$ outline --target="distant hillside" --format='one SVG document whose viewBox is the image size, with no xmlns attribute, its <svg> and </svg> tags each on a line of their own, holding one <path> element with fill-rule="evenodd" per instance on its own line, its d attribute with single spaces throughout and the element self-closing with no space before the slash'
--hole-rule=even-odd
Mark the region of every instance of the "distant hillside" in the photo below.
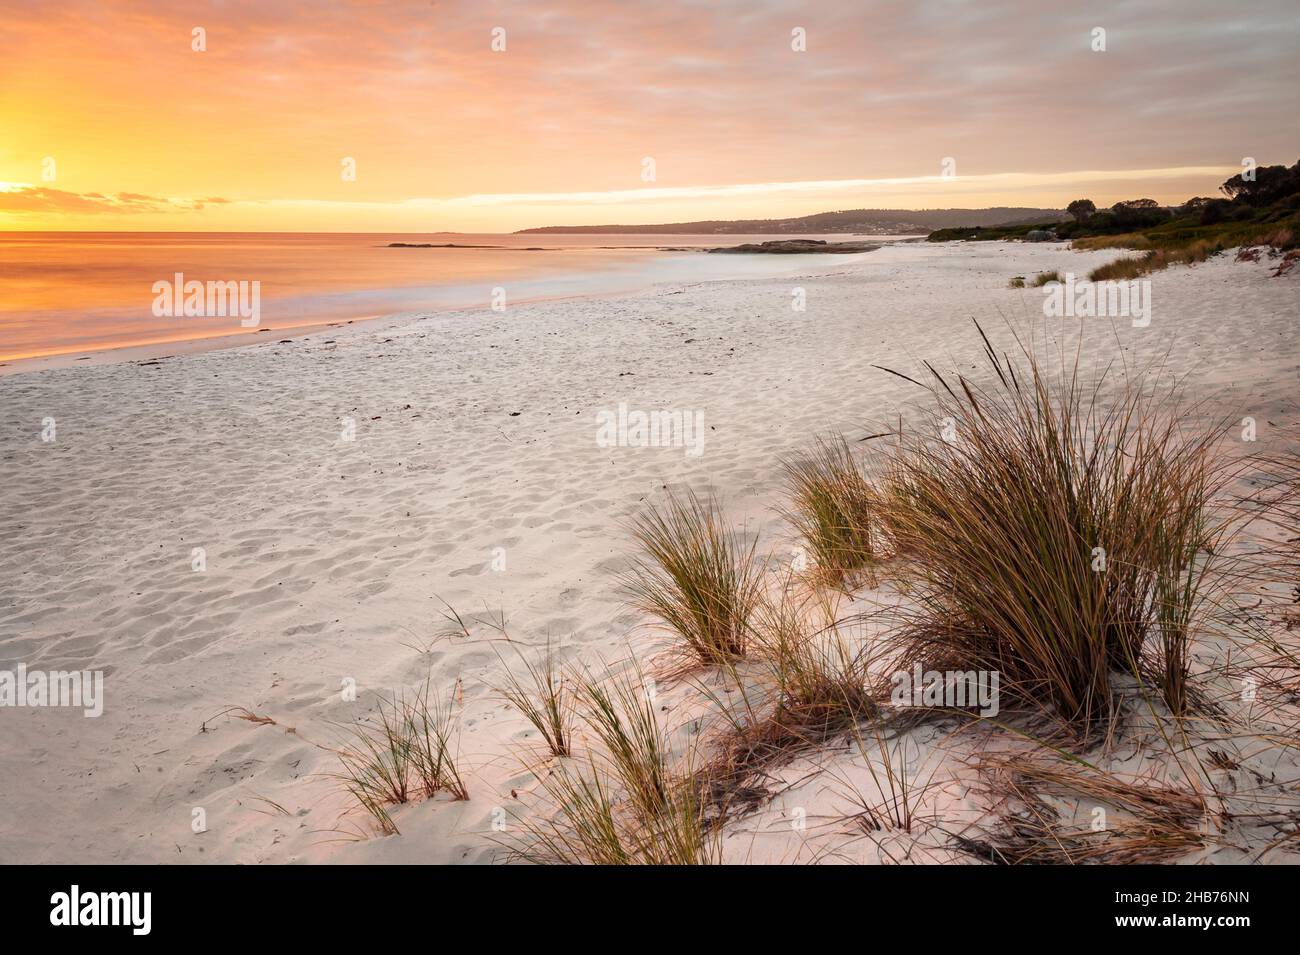
<svg viewBox="0 0 1300 955">
<path fill-rule="evenodd" d="M 821 234 L 852 233 L 876 235 L 920 234 L 943 228 L 1004 225 L 1058 221 L 1067 217 L 1063 210 L 1008 207 L 983 209 L 948 209 L 914 210 L 866 209 L 829 212 L 785 219 L 716 220 L 643 225 L 622 225 L 552 226 L 520 230 L 518 234 L 573 234 L 577 233 L 634 234 Z"/>
</svg>

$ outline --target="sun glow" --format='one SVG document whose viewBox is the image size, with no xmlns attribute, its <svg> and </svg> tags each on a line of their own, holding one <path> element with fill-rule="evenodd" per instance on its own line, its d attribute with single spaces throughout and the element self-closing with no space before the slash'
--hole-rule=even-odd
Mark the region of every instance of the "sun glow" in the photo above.
<svg viewBox="0 0 1300 955">
<path fill-rule="evenodd" d="M 495 9 L 490 20 L 473 4 L 396 3 L 379 15 L 370 4 L 336 4 L 327 18 L 292 4 L 221 5 L 182 15 L 121 0 L 74 0 L 54 14 L 34 7 L 11 8 L 0 36 L 0 121 L 7 134 L 0 150 L 0 228 L 14 230 L 383 231 L 505 231 L 550 224 L 782 217 L 852 207 L 1060 206 L 1084 194 L 1101 203 L 1143 195 L 1170 203 L 1209 192 L 1247 156 L 1290 162 L 1295 142 L 1271 113 L 1297 80 L 1297 66 L 1267 22 L 1240 18 L 1232 34 L 1190 21 L 1174 36 L 1159 19 L 1135 14 L 1102 55 L 1089 50 L 1087 14 L 1051 14 L 1050 35 L 1079 43 L 1044 47 L 1045 11 L 951 11 L 937 22 L 922 6 L 899 16 L 870 21 L 843 4 L 801 10 L 804 46 L 791 49 L 789 11 L 764 7 L 739 16 L 724 4 L 675 9 L 608 8 L 596 19 L 578 2 Z M 930 36 L 937 49 L 974 44 L 971 56 L 955 63 L 909 48 L 917 36 Z M 1139 109 L 1119 98 L 1135 87 L 1161 109 Z M 1160 71 L 1169 59 L 1198 63 L 1195 73 Z M 1259 68 L 1246 77 L 1236 66 L 1246 54 Z M 192 19 L 202 21 L 204 43 L 195 49 Z M 494 44 L 497 21 L 510 41 Z M 991 67 L 1014 57 L 1016 70 Z M 940 174 L 949 159 L 957 175 Z"/>
</svg>

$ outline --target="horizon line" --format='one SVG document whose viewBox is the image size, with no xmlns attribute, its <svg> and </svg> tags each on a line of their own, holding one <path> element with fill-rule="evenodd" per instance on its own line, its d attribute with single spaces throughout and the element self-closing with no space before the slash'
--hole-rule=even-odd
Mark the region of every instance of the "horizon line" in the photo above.
<svg viewBox="0 0 1300 955">
<path fill-rule="evenodd" d="M 783 220 L 828 212 L 862 209 L 884 211 L 927 211 L 947 209 L 1063 208 L 1068 199 L 1054 197 L 1049 205 L 1041 202 L 1041 192 L 1078 191 L 1106 184 L 1228 178 L 1238 167 L 1227 164 L 1035 173 L 1007 172 L 880 178 L 791 180 L 715 185 L 675 186 L 646 185 L 638 188 L 599 191 L 474 193 L 443 198 L 419 196 L 398 199 L 162 197 L 130 193 L 81 192 L 26 182 L 0 181 L 0 232 L 259 232 L 319 234 L 309 229 L 159 228 L 158 217 L 212 218 L 229 221 L 225 209 L 247 218 L 258 209 L 268 218 L 348 217 L 407 218 L 411 216 L 458 219 L 470 211 L 515 207 L 510 230 L 485 232 L 466 229 L 388 232 L 381 230 L 374 234 L 504 234 L 551 227 L 661 226 L 693 221 Z M 89 220 L 105 215 L 119 221 L 139 215 L 150 219 L 151 228 L 88 229 Z M 45 196 L 49 207 L 3 209 L 5 196 Z M 759 204 L 767 198 L 776 206 L 769 215 L 741 214 L 734 203 Z M 791 200 L 805 206 L 824 201 L 824 208 L 792 215 Z M 1027 196 L 1017 205 L 1014 193 L 1038 190 L 1040 203 Z M 79 228 L 61 228 L 49 221 L 67 218 L 77 221 Z M 896 190 L 902 193 L 895 206 L 879 192 Z M 590 221 L 573 223 L 586 207 L 590 207 Z M 938 202 L 937 191 L 951 192 L 947 202 Z M 657 204 L 670 208 L 655 210 L 644 208 Z M 638 221 L 638 205 L 647 218 Z M 915 201 L 924 191 L 924 205 Z"/>
</svg>

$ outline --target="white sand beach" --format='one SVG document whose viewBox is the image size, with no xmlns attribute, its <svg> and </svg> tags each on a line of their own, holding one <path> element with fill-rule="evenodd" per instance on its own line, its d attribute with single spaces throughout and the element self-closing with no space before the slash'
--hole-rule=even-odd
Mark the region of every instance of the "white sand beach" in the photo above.
<svg viewBox="0 0 1300 955">
<path fill-rule="evenodd" d="M 871 422 L 908 414 L 922 394 L 874 364 L 914 373 L 923 359 L 982 375 L 976 319 L 999 347 L 1013 348 L 1012 332 L 1082 341 L 1087 364 L 1167 362 L 1197 399 L 1258 423 L 1260 447 L 1284 447 L 1300 426 L 1300 276 L 1272 277 L 1270 262 L 1235 262 L 1232 253 L 1151 274 L 1151 325 L 1099 318 L 1044 319 L 1041 288 L 1009 289 L 1009 279 L 1055 269 L 1082 276 L 1118 253 L 1071 251 L 1058 243 L 903 243 L 812 267 L 805 277 L 659 286 L 640 294 L 442 313 L 158 360 L 30 372 L 0 377 L 0 668 L 104 670 L 103 716 L 55 706 L 0 709 L 0 862 L 489 862 L 537 785 L 526 764 L 541 761 L 536 732 L 497 692 L 504 670 L 553 641 L 564 660 L 602 672 L 634 657 L 649 669 L 670 639 L 621 599 L 616 578 L 631 551 L 624 522 L 671 484 L 717 493 L 730 517 L 778 555 L 792 546 L 778 461 L 828 430 L 862 438 Z M 332 747 L 385 696 L 425 680 L 455 707 L 468 802 L 430 799 L 393 810 L 401 835 L 379 837 L 340 786 Z M 832 834 L 814 846 L 787 822 L 795 804 L 813 821 L 847 807 L 821 762 L 810 757 L 781 770 L 791 788 L 728 830 L 728 860 L 805 861 L 836 850 Z M 700 447 L 600 447 L 598 417 L 620 407 L 702 414 Z M 665 724 L 683 727 L 702 707 L 691 685 L 666 683 L 659 699 Z M 843 841 L 842 856 L 878 862 L 873 846 Z M 469 635 L 448 635 L 447 606 L 464 616 Z M 261 725 L 222 712 L 234 706 L 276 721 Z M 955 820 L 969 809 L 958 792 L 945 797 Z M 806 311 L 792 309 L 797 287 L 806 293 Z"/>
</svg>

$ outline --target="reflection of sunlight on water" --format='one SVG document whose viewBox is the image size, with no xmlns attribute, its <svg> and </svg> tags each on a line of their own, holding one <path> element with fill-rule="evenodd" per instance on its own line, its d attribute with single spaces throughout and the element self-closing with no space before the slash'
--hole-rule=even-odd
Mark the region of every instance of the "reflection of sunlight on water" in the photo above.
<svg viewBox="0 0 1300 955">
<path fill-rule="evenodd" d="M 0 304 L 0 361 L 43 355 L 80 353 L 124 346 L 179 342 L 362 319 L 401 312 L 489 307 L 495 288 L 504 288 L 508 304 L 564 297 L 619 294 L 658 284 L 792 275 L 820 271 L 859 257 L 788 255 L 723 256 L 676 249 L 737 244 L 771 237 L 739 236 L 528 235 L 423 237 L 367 235 L 214 235 L 16 233 L 0 236 L 0 274 L 7 292 Z M 157 318 L 151 313 L 153 282 L 172 279 L 177 271 L 187 279 L 261 282 L 261 329 L 240 329 L 237 318 Z M 502 246 L 506 248 L 386 248 L 388 241 L 427 241 Z M 852 236 L 826 236 L 830 242 Z"/>
</svg>

